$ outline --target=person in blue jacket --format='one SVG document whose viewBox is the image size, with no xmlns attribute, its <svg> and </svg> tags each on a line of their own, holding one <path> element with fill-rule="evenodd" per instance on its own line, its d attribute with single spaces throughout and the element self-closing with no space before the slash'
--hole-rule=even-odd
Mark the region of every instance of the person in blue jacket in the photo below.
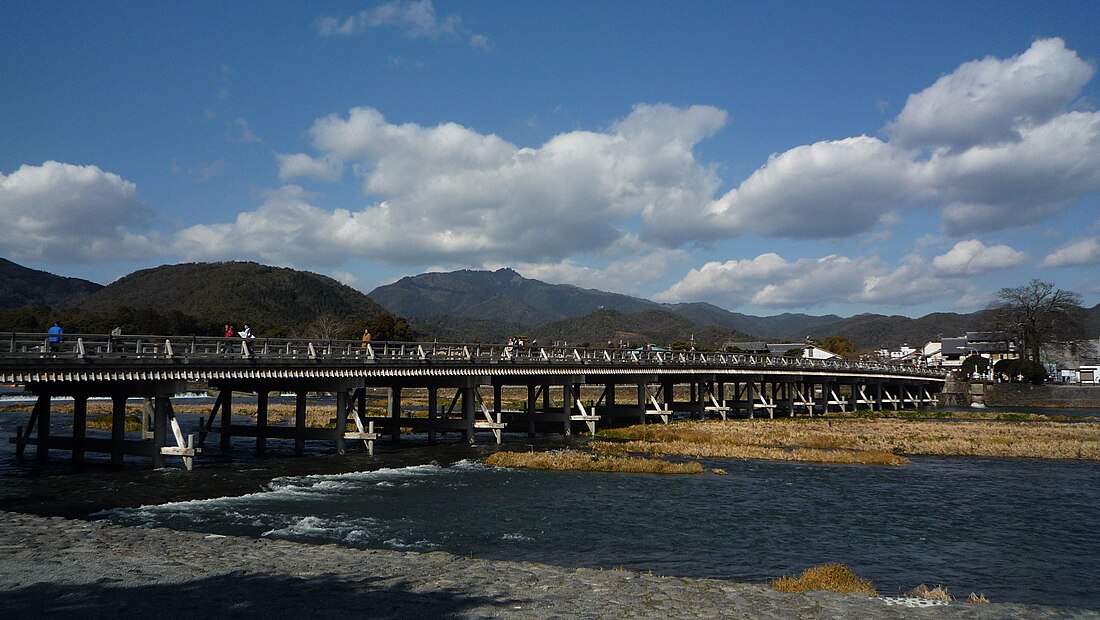
<svg viewBox="0 0 1100 620">
<path fill-rule="evenodd" d="M 49 338 L 48 336 L 49 350 L 53 352 L 57 351 L 62 340 L 63 330 L 58 321 L 55 321 L 52 327 L 48 329 Z"/>
</svg>

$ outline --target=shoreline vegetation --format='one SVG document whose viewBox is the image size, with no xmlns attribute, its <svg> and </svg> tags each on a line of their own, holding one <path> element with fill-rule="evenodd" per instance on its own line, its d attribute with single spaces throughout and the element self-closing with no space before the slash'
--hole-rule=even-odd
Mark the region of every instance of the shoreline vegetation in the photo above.
<svg viewBox="0 0 1100 620">
<path fill-rule="evenodd" d="M 591 456 L 574 455 L 552 458 L 537 452 L 499 452 L 485 460 L 490 465 L 576 471 L 609 471 L 663 473 L 691 473 L 684 469 L 666 470 L 662 462 L 668 458 L 684 459 L 715 458 L 899 466 L 909 463 L 909 456 L 932 456 L 1100 461 L 1100 425 L 1094 421 L 1078 422 L 1051 421 L 1047 416 L 1027 414 L 967 414 L 957 419 L 929 419 L 921 412 L 878 412 L 866 415 L 714 421 L 685 421 L 664 425 L 650 424 L 603 430 L 586 446 Z M 700 465 L 697 473 L 709 471 Z M 722 475 L 723 470 L 709 470 Z"/>
<path fill-rule="evenodd" d="M 870 597 L 877 597 L 881 595 L 871 582 L 860 577 L 843 563 L 831 563 L 807 568 L 797 577 L 783 576 L 769 582 L 773 589 L 779 592 L 790 593 L 803 593 L 813 591 L 826 591 L 844 594 L 860 594 Z M 946 586 L 940 585 L 930 588 L 925 584 L 921 584 L 904 593 L 903 597 L 923 601 L 946 604 L 956 601 Z M 989 604 L 989 599 L 982 593 L 971 592 L 964 602 L 971 604 Z"/>
</svg>

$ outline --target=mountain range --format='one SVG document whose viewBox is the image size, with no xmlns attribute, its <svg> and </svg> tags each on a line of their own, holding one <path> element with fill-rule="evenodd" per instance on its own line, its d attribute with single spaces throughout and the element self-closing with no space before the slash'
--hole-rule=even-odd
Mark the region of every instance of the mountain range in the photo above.
<svg viewBox="0 0 1100 620">
<path fill-rule="evenodd" d="M 702 346 L 720 346 L 726 342 L 751 340 L 790 341 L 846 336 L 858 350 L 913 345 L 984 328 L 983 313 L 934 313 L 919 318 L 866 314 L 846 318 L 835 315 L 783 314 L 763 317 L 732 312 L 708 303 L 665 304 L 627 295 L 526 278 L 510 268 L 493 271 L 466 270 L 410 276 L 366 294 L 316 273 L 243 262 L 177 264 L 137 271 L 106 286 L 34 270 L 0 259 L 0 330 L 43 331 L 51 319 L 61 317 L 79 331 L 105 331 L 118 324 L 131 333 L 217 333 L 223 323 L 249 321 L 265 336 L 296 335 L 354 338 L 367 326 L 379 337 L 498 342 L 520 335 L 546 342 L 555 340 L 598 345 L 608 340 L 662 344 L 693 341 Z M 1090 337 L 1100 336 L 1100 307 L 1086 310 L 1085 321 Z"/>
<path fill-rule="evenodd" d="M 895 315 L 863 314 L 848 318 L 832 315 L 817 316 L 794 313 L 763 317 L 732 312 L 704 302 L 665 304 L 626 295 L 567 285 L 555 285 L 524 277 L 510 268 L 493 271 L 468 270 L 410 276 L 373 290 L 369 296 L 394 313 L 409 317 L 417 326 L 449 326 L 451 333 L 465 321 L 496 341 L 513 334 L 530 332 L 536 337 L 595 343 L 617 338 L 616 333 L 666 334 L 673 330 L 679 335 L 670 340 L 694 339 L 714 345 L 729 340 L 774 340 L 801 341 L 808 337 L 818 339 L 833 335 L 847 337 L 858 349 L 895 348 L 905 343 L 916 346 L 941 337 L 959 335 L 982 328 L 982 314 L 934 313 L 917 319 Z M 492 330 L 492 324 L 499 324 L 502 329 Z M 654 342 L 670 342 L 665 337 Z M 614 316 L 600 311 L 615 311 Z M 662 321 L 667 327 L 655 326 Z"/>
</svg>

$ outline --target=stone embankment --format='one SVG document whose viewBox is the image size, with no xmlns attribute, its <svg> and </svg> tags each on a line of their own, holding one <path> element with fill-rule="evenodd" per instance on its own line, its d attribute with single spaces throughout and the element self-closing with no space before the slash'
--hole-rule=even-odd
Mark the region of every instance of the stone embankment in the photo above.
<svg viewBox="0 0 1100 620">
<path fill-rule="evenodd" d="M 491 618 L 549 619 L 622 618 L 853 618 L 870 619 L 915 618 L 1100 618 L 1100 612 L 1009 604 L 953 604 L 916 609 L 883 599 L 827 593 L 781 594 L 765 586 L 719 580 L 664 577 L 619 570 L 570 569 L 534 564 L 459 558 L 448 554 L 369 550 L 140 528 L 0 512 L 0 607 L 7 617 L 74 617 L 85 618 L 150 617 L 190 618 L 257 617 Z"/>
<path fill-rule="evenodd" d="M 995 407 L 1048 408 L 1077 408 L 1100 409 L 1100 386 L 1092 385 L 1058 385 L 1054 384 L 1036 385 L 1017 383 L 993 383 L 965 381 L 950 377 L 939 397 L 940 404 L 946 406 L 968 406 L 973 402 Z"/>
<path fill-rule="evenodd" d="M 1086 385 L 1036 385 L 1013 383 L 1002 383 L 985 385 L 984 403 L 988 406 L 1007 407 L 1017 406 L 1022 407 L 1083 408 L 1100 409 L 1100 386 Z"/>
</svg>

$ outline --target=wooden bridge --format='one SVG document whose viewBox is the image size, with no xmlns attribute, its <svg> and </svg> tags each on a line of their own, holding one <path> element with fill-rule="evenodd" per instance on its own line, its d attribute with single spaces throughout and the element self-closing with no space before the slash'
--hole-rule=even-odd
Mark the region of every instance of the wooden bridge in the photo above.
<svg viewBox="0 0 1100 620">
<path fill-rule="evenodd" d="M 28 445 L 36 446 L 36 458 L 46 460 L 50 449 L 68 450 L 77 462 L 88 452 L 111 454 L 112 464 L 121 465 L 124 455 L 150 456 L 154 467 L 163 467 L 168 456 L 182 457 L 187 468 L 204 448 L 208 434 L 219 434 L 221 452 L 229 451 L 232 436 L 254 437 L 257 451 L 264 451 L 268 439 L 293 440 L 295 452 L 302 453 L 306 441 L 330 441 L 338 454 L 360 440 L 370 453 L 383 432 L 397 442 L 403 429 L 426 433 L 432 442 L 440 432 L 459 432 L 471 443 L 478 432 L 491 433 L 499 444 L 502 431 L 569 433 L 578 428 L 594 433 L 598 425 L 668 421 L 675 415 L 714 418 L 768 416 L 932 406 L 945 381 L 943 373 L 885 364 L 724 353 L 400 342 L 373 342 L 302 339 L 255 339 L 161 336 L 65 335 L 62 342 L 51 342 L 48 335 L 11 333 L 7 346 L 0 345 L 0 383 L 22 387 L 37 398 L 29 422 L 12 440 L 20 457 Z M 216 400 L 196 430 L 186 434 L 173 411 L 172 397 L 198 389 L 209 391 Z M 112 400 L 110 436 L 88 436 L 87 399 L 98 397 Z M 335 395 L 336 409 L 331 427 L 306 426 L 310 394 Z M 72 437 L 51 435 L 51 397 L 73 398 Z M 268 424 L 269 394 L 294 394 L 294 424 Z M 255 423 L 245 424 L 233 419 L 234 393 L 256 394 Z M 126 432 L 126 401 L 143 400 L 142 434 Z M 383 415 L 368 415 L 368 392 L 385 391 L 388 403 Z M 426 392 L 427 407 L 402 407 L 402 395 Z M 524 394 L 520 406 L 507 407 L 502 395 L 505 388 Z M 582 387 L 597 398 L 582 399 Z"/>
</svg>

